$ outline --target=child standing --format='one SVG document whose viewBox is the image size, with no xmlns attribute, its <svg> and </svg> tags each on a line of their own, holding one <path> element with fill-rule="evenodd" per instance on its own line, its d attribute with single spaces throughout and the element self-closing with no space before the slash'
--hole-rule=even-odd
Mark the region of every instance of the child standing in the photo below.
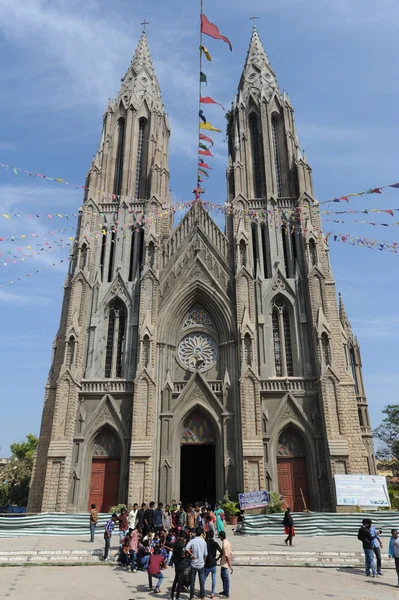
<svg viewBox="0 0 399 600">
<path fill-rule="evenodd" d="M 397 529 L 392 529 L 391 532 L 392 537 L 391 538 L 389 544 L 388 556 L 395 559 L 395 566 L 398 578 L 398 588 L 399 586 L 399 538 Z"/>
</svg>

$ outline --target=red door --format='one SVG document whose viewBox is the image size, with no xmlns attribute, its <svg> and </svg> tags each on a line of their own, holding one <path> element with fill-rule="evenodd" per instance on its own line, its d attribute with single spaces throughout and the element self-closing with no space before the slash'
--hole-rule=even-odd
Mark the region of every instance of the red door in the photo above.
<svg viewBox="0 0 399 600">
<path fill-rule="evenodd" d="M 292 511 L 303 511 L 305 508 L 303 497 L 306 503 L 306 508 L 309 508 L 306 471 L 306 458 L 296 458 L 288 457 L 286 458 L 278 458 L 278 481 L 280 494 L 283 496 L 286 507 L 290 507 Z"/>
<path fill-rule="evenodd" d="M 292 470 L 292 458 L 278 458 L 278 482 L 279 490 L 280 494 L 284 497 L 284 501 L 287 507 L 289 507 L 294 511 L 294 492 Z"/>
<path fill-rule="evenodd" d="M 294 486 L 294 492 L 295 496 L 294 501 L 294 511 L 302 511 L 309 507 L 307 488 L 306 467 L 306 462 L 305 458 L 293 458 L 292 461 L 293 470 Z M 304 501 L 307 505 L 305 507 Z"/>
<path fill-rule="evenodd" d="M 108 512 L 110 507 L 118 504 L 120 465 L 120 459 L 95 458 L 92 463 L 92 467 L 88 507 L 90 508 L 94 502 L 99 512 Z"/>
</svg>

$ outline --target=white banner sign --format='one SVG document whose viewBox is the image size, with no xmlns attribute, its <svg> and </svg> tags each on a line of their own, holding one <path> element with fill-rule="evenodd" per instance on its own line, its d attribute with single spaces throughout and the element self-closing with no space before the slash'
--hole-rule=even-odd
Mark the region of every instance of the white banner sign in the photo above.
<svg viewBox="0 0 399 600">
<path fill-rule="evenodd" d="M 385 476 L 363 475 L 334 475 L 336 489 L 337 505 L 342 506 L 357 506 L 374 508 L 383 507 L 390 507 L 390 503 Z"/>
</svg>

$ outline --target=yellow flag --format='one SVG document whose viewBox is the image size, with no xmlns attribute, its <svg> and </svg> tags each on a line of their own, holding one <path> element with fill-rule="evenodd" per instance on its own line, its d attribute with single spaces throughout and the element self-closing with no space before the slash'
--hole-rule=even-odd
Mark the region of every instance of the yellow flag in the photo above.
<svg viewBox="0 0 399 600">
<path fill-rule="evenodd" d="M 3 217 L 7 219 L 10 219 L 10 216 L 6 214 L 3 214 Z"/>
<path fill-rule="evenodd" d="M 205 46 L 202 45 L 201 44 L 200 49 L 204 54 L 206 58 L 208 61 L 212 61 L 212 58 L 209 52 Z"/>
<path fill-rule="evenodd" d="M 221 130 L 214 127 L 208 122 L 203 123 L 202 121 L 200 124 L 200 128 L 203 129 L 216 132 L 221 132 Z"/>
</svg>

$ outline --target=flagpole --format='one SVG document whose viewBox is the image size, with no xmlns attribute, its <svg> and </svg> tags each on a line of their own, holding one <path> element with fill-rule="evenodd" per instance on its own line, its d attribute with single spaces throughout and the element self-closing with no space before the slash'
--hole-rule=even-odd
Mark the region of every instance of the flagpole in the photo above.
<svg viewBox="0 0 399 600">
<path fill-rule="evenodd" d="M 198 171 L 198 165 L 199 161 L 198 146 L 200 138 L 201 131 L 200 122 L 201 124 L 201 119 L 199 115 L 201 108 L 201 103 L 200 101 L 202 93 L 202 84 L 201 80 L 202 64 L 202 41 L 203 37 L 202 30 L 202 22 L 203 4 L 203 0 L 200 0 L 200 34 L 199 57 L 199 90 L 198 107 L 199 105 L 198 112 L 198 133 L 197 156 L 197 187 L 201 187 L 200 186 Z M 200 201 L 200 194 L 196 193 L 196 199 Z"/>
</svg>

